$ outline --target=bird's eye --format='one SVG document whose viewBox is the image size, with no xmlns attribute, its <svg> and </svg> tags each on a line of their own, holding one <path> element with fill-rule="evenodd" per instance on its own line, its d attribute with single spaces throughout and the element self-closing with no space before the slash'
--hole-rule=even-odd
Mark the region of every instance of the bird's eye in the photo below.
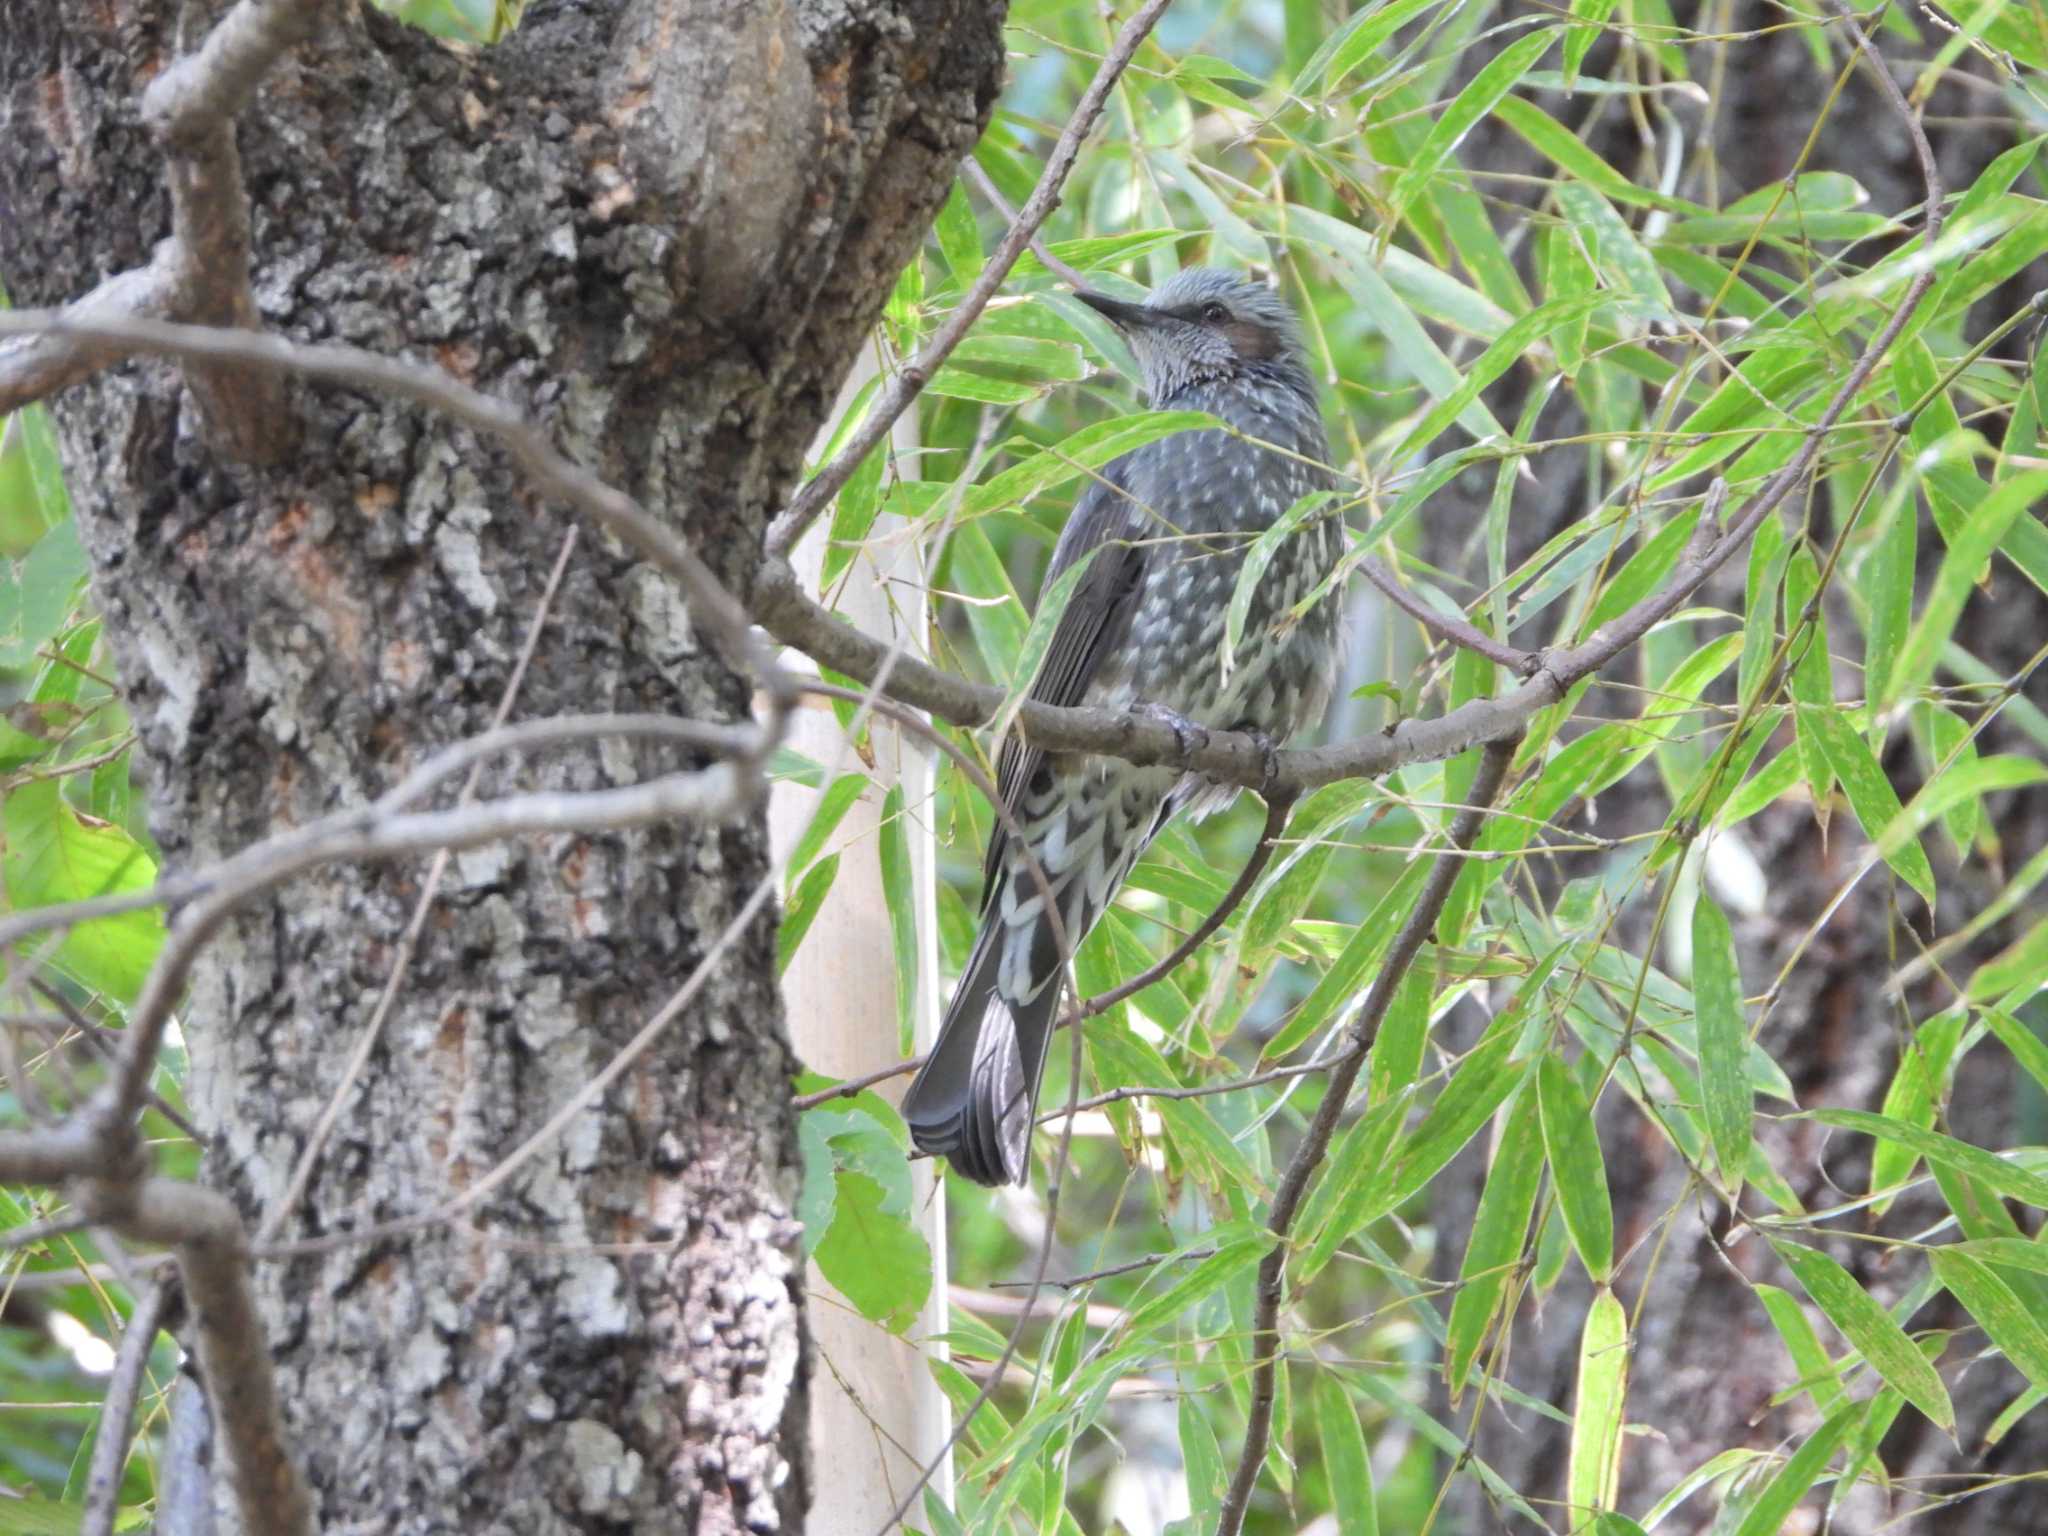
<svg viewBox="0 0 2048 1536">
<path fill-rule="evenodd" d="M 1226 306 L 1216 302 L 1211 302 L 1203 307 L 1201 313 L 1204 320 L 1210 323 L 1222 323 L 1230 318 L 1230 313 Z"/>
</svg>

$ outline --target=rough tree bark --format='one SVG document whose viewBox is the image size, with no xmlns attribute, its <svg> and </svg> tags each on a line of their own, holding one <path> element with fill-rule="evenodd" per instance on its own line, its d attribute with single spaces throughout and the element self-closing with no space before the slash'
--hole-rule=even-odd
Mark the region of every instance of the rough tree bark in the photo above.
<svg viewBox="0 0 2048 1536">
<path fill-rule="evenodd" d="M 347 1233 L 457 1197 L 602 1065 L 703 958 L 768 869 L 760 814 L 734 825 L 520 842 L 458 858 L 384 1038 L 284 1236 L 345 1240 L 257 1273 L 293 1440 L 330 1526 L 362 1530 L 796 1530 L 809 1492 L 801 1435 L 806 1385 L 787 1050 L 766 915 L 737 934 L 695 1005 L 611 1094 L 460 1228 L 360 1245 Z M 763 533 L 860 341 L 986 119 L 1001 78 L 1000 4 L 982 0 L 797 0 L 783 7 L 597 0 L 533 7 L 517 35 L 486 52 L 457 52 L 353 4 L 273 73 L 240 128 L 262 322 L 284 334 L 424 357 L 540 416 L 568 452 L 669 517 L 744 598 Z M 53 401 L 70 488 L 147 763 L 155 827 L 169 868 L 189 868 L 380 791 L 430 751 L 487 725 L 568 525 L 529 493 L 493 448 L 386 399 L 289 387 L 291 454 L 265 470 L 214 453 L 171 369 L 137 362 Z M 256 1221 L 272 1210 L 382 984 L 422 871 L 399 867 L 323 874 L 234 923 L 204 966 L 183 1018 L 211 1177 Z M 135 110 L 138 91 L 193 37 L 191 7 L 0 0 L 0 273 L 17 303 L 61 303 L 148 256 L 167 225 L 161 161 Z M 521 717 L 609 707 L 727 720 L 747 714 L 750 685 L 699 643 L 671 587 L 599 535 L 584 532 L 518 704 Z M 560 752 L 485 782 L 592 788 L 677 765 L 655 748 Z"/>
<path fill-rule="evenodd" d="M 1816 1427 L 1810 1402 L 1770 1402 L 1796 1376 L 1745 1278 L 1798 1288 L 1755 1236 L 1717 1253 L 1729 1230 L 1717 1201 L 1684 1196 L 1688 1172 L 1661 1135 L 1616 1093 L 1606 1095 L 1600 1117 L 1620 1254 L 1643 1242 L 1617 1283 L 1632 1317 L 1661 1222 L 1671 1222 L 1631 1346 L 1627 1420 L 1655 1431 L 1625 1442 L 1622 1506 L 1637 1511 L 1688 1471 L 1730 1445 L 1769 1449 Z M 1926 928 L 1923 905 L 1903 887 L 1897 913 L 1882 869 L 1843 903 L 1787 982 L 1761 1038 L 1806 1105 L 1878 1109 L 1898 1058 L 1903 1016 L 1881 985 L 1912 948 L 1901 920 Z M 1771 30 L 1768 7 L 1731 5 L 1713 140 L 1724 202 L 1787 176 L 1833 85 L 1795 30 Z M 2048 1455 L 2048 1418 L 2034 1412 L 1987 1456 L 1982 1432 L 2025 1382 L 2004 1363 L 1957 1371 L 1962 1346 L 1952 1346 L 1942 1369 L 1957 1404 L 1959 1448 L 1909 1409 L 1883 1444 L 1886 1466 L 1921 1489 L 1892 1503 L 1859 1491 L 1830 1528 L 1844 1536 L 1865 1536 L 1927 1495 L 1955 1492 L 1954 1477 L 2038 1467 Z M 1840 808 L 1824 836 L 1810 809 L 1781 804 L 1743 827 L 1770 886 L 1767 910 L 1735 925 L 1746 990 L 1762 993 L 1869 846 Z M 1805 169 L 1846 171 L 1865 186 L 1874 210 L 1913 210 L 1926 195 L 1906 130 L 1860 74 L 1833 107 Z M 1572 1264 L 1553 1305 L 1522 1305 L 1506 1360 L 1513 1384 L 1570 1412 L 1589 1285 Z M 1531 1500 L 1564 1497 L 1565 1430 L 1523 1411 L 1488 1408 L 1473 1448 Z M 2003 561 L 1990 595 L 1978 594 L 1958 633 L 2004 677 L 2025 663 L 2048 623 L 2048 601 Z M 1763 1142 L 1810 1210 L 1866 1187 L 1867 1147 L 1790 1122 L 1762 1129 Z M 1947 84 L 1930 100 L 1928 131 L 1951 195 L 1962 190 L 2019 132 L 1984 132 L 1981 97 Z M 1542 462 L 1539 487 L 1516 498 L 1512 562 L 1576 519 L 1586 499 L 1582 457 L 1559 453 Z M 1966 1063 L 1948 1112 L 1954 1133 L 1983 1146 L 2012 1143 L 2013 1083 L 1987 1048 Z M 1486 1167 L 1483 1144 L 1469 1150 L 1433 1193 L 1442 1278 L 1454 1279 Z M 2039 1497 L 2020 1483 L 1942 1510 L 1937 1528 L 1963 1536 L 2033 1528 Z M 1636 775 L 1599 797 L 1597 832 L 1620 839 L 1660 827 L 1669 807 L 1655 777 Z M 1981 862 L 1961 868 L 1940 838 L 1931 837 L 1944 931 L 1980 908 L 1999 887 Z M 1988 806 L 2011 868 L 2048 840 L 2048 796 L 2031 792 L 1995 797 Z M 1483 520 L 1487 486 L 1431 522 L 1427 559 L 1470 573 L 1469 533 Z M 1469 1532 L 1517 1528 L 1468 1476 L 1455 1486 L 1443 1528 Z M 1903 1293 L 1904 1277 L 1874 1244 L 1832 1249 L 1887 1304 Z M 1468 163 L 1496 171 L 1544 171 L 1509 134 L 1485 130 L 1467 144 Z M 1588 135 L 1610 162 L 1628 168 L 1646 153 L 1624 113 L 1609 108 Z M 1882 1226 L 1892 1235 L 1916 1233 L 1947 1214 L 1932 1192 L 1900 1204 Z M 1885 764 L 1904 796 L 1925 773 L 1902 732 L 1894 732 Z M 2040 286 L 2038 271 L 1977 311 L 1980 332 Z M 1694 1534 L 1712 1524 L 1713 1498 L 1696 1495 L 1664 1528 Z M 2032 744 L 2002 721 L 1978 741 L 1982 752 L 2034 752 Z M 1944 988 L 1922 986 L 1906 1000 L 1911 1019 L 1922 1020 L 1954 999 Z M 1739 562 L 1705 594 L 1733 612 L 1744 600 Z M 1537 434 L 1563 437 L 1584 427 L 1559 397 Z M 1964 1327 L 1968 1320 L 1945 1299 L 1916 1316 L 1916 1327 Z M 1635 954 L 1649 941 L 1646 909 L 1623 923 L 1616 940 Z M 1596 872 L 1598 859 L 1562 857 L 1545 873 L 1559 881 Z M 1594 690 L 1588 710 L 1632 712 L 1637 702 Z M 1923 578 L 1942 543 L 1930 520 L 1922 523 Z M 1888 33 L 1877 39 L 1901 61 L 1927 57 Z M 1975 953 L 1980 960 L 2018 935 L 2009 921 Z M 1833 538 L 1826 491 L 1814 498 L 1816 530 Z M 1861 678 L 1839 672 L 1838 697 L 1856 697 Z M 1550 105 L 1574 122 L 1585 108 L 1556 98 Z M 1709 49 L 1692 52 L 1695 75 L 1707 79 Z M 1831 612 L 1836 630 L 1856 634 L 1850 614 Z M 1685 118 L 1688 146 L 1702 124 Z M 1620 681 L 1648 680 L 1618 667 Z M 1517 399 L 1497 406 L 1511 420 Z"/>
</svg>

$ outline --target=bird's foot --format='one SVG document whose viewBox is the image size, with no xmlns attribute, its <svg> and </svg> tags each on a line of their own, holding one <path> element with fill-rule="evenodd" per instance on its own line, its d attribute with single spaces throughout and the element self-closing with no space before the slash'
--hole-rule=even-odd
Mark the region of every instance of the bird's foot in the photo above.
<svg viewBox="0 0 2048 1536">
<path fill-rule="evenodd" d="M 1248 722 L 1241 722 L 1233 728 L 1237 733 L 1249 736 L 1261 754 L 1262 772 L 1257 792 L 1270 803 L 1272 788 L 1278 776 L 1279 768 L 1277 759 L 1278 743 L 1270 733 Z"/>
<path fill-rule="evenodd" d="M 1165 726 L 1172 732 L 1178 751 L 1184 756 L 1208 744 L 1209 732 L 1205 726 L 1163 705 L 1147 701 L 1134 706 L 1134 714 Z"/>
</svg>

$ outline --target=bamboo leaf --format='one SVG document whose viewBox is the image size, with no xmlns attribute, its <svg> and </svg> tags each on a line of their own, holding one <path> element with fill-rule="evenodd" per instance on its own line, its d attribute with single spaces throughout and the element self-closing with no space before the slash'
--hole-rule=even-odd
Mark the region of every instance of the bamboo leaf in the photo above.
<svg viewBox="0 0 2048 1536">
<path fill-rule="evenodd" d="M 1355 1410 L 1336 1373 L 1325 1370 L 1316 1372 L 1314 1394 L 1318 1433 L 1339 1536 L 1378 1536 L 1376 1491 L 1364 1436 Z"/>
<path fill-rule="evenodd" d="M 1593 1298 L 1582 1330 L 1573 1423 L 1568 1453 L 1567 1496 L 1571 1522 L 1576 1527 L 1614 1504 L 1619 1484 L 1628 1352 L 1626 1315 L 1612 1291 L 1603 1283 Z"/>
<path fill-rule="evenodd" d="M 1802 1112 L 1804 1117 L 1839 1128 L 1859 1131 L 1909 1146 L 1931 1162 L 1940 1162 L 2010 1197 L 2048 1210 L 2048 1179 L 2001 1159 L 1991 1152 L 1954 1138 L 1866 1111 L 1829 1108 Z"/>
<path fill-rule="evenodd" d="M 1538 1096 L 1523 1091 L 1507 1113 L 1475 1214 L 1448 1325 L 1444 1354 L 1447 1385 L 1453 1404 L 1458 1400 L 1496 1314 L 1523 1249 L 1544 1164 Z"/>
<path fill-rule="evenodd" d="M 1729 919 L 1702 883 L 1694 910 L 1692 930 L 1695 999 L 1704 1114 L 1722 1179 L 1732 1201 L 1738 1196 L 1749 1161 L 1753 1101 L 1746 1071 L 1748 1041 L 1738 960 Z"/>
<path fill-rule="evenodd" d="M 1736 1530 L 1735 1536 L 1780 1536 L 1791 1513 L 1816 1480 L 1846 1436 L 1863 1416 L 1862 1404 L 1852 1404 L 1827 1419 L 1783 1465 L 1761 1491 Z"/>
<path fill-rule="evenodd" d="M 1575 1250 L 1595 1283 L 1604 1286 L 1610 1280 L 1613 1262 L 1613 1231 L 1611 1202 L 1593 1113 L 1571 1068 L 1553 1055 L 1545 1055 L 1538 1063 L 1537 1075 L 1543 1138 L 1560 1209 Z"/>
<path fill-rule="evenodd" d="M 1506 46 L 1487 63 L 1440 114 L 1389 195 L 1391 222 L 1397 224 L 1438 173 L 1465 136 L 1548 50 L 1559 29 L 1545 26 Z"/>
<path fill-rule="evenodd" d="M 1979 1259 L 1953 1245 L 1934 1248 L 1929 1255 L 1935 1274 L 1979 1323 L 1994 1345 L 2037 1388 L 2048 1389 L 2048 1331 L 2008 1284 Z"/>
<path fill-rule="evenodd" d="M 1772 1246 L 1798 1279 L 1801 1287 L 1878 1375 L 1943 1430 L 1954 1431 L 1954 1409 L 1936 1371 L 1888 1312 L 1872 1298 L 1841 1265 L 1827 1255 L 1795 1243 L 1773 1239 Z"/>
</svg>

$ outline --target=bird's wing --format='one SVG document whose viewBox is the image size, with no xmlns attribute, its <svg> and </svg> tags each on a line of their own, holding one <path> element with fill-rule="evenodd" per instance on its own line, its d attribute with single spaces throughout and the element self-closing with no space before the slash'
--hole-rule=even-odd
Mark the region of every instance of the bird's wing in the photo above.
<svg viewBox="0 0 2048 1536">
<path fill-rule="evenodd" d="M 1061 707 L 1081 703 L 1104 658 L 1127 629 L 1150 551 L 1143 538 L 1145 512 L 1124 490 L 1129 457 L 1114 461 L 1081 497 L 1061 533 L 1040 591 L 1049 592 L 1060 575 L 1092 550 L 1098 552 L 1064 608 L 1027 697 L 1032 701 Z M 1014 818 L 1045 755 L 1012 729 L 1003 740 L 998 757 L 997 788 L 1000 805 Z M 1003 817 L 997 817 L 984 862 L 984 907 L 998 885 L 1008 839 Z"/>
</svg>

